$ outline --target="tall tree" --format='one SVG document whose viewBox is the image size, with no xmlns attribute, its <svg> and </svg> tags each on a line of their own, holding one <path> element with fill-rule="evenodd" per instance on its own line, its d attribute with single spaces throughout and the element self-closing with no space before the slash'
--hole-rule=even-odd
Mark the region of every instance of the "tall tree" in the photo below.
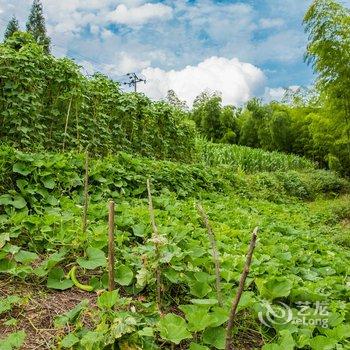
<svg viewBox="0 0 350 350">
<path fill-rule="evenodd" d="M 346 8 L 334 0 L 314 0 L 304 18 L 305 29 L 309 36 L 306 57 L 307 62 L 313 66 L 314 71 L 318 74 L 317 85 L 326 104 L 332 111 L 334 115 L 339 119 L 335 122 L 343 124 L 343 134 L 341 142 L 347 151 L 347 164 L 350 168 L 350 64 L 350 10 Z"/>
<path fill-rule="evenodd" d="M 50 45 L 51 39 L 47 36 L 44 16 L 43 15 L 43 7 L 40 0 L 34 0 L 32 6 L 26 27 L 28 32 L 31 33 L 37 42 L 39 44 L 43 46 L 46 53 L 50 53 Z"/>
<path fill-rule="evenodd" d="M 9 22 L 7 26 L 5 31 L 4 38 L 6 40 L 12 36 L 14 32 L 16 32 L 20 30 L 19 25 L 19 23 L 15 16 L 13 16 Z"/>
<path fill-rule="evenodd" d="M 166 100 L 168 103 L 181 110 L 188 111 L 189 108 L 188 107 L 186 103 L 186 101 L 182 101 L 176 94 L 174 90 L 168 90 L 166 98 Z"/>
</svg>

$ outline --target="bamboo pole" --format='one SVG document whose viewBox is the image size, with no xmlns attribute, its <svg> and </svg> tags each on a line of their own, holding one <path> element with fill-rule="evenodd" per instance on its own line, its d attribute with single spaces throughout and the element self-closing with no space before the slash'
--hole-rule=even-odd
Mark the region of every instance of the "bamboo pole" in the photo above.
<svg viewBox="0 0 350 350">
<path fill-rule="evenodd" d="M 62 151 L 66 150 L 65 149 L 66 136 L 68 128 L 69 117 L 71 109 L 72 101 L 72 97 L 71 97 L 68 108 L 66 119 L 64 133 L 64 137 Z"/>
<path fill-rule="evenodd" d="M 238 305 L 242 295 L 244 289 L 244 285 L 249 272 L 252 261 L 252 258 L 256 243 L 258 233 L 259 229 L 257 226 L 253 231 L 252 236 L 247 254 L 245 265 L 240 279 L 238 288 L 236 296 L 233 300 L 228 321 L 227 329 L 226 340 L 225 350 L 233 350 L 232 337 L 232 332 L 234 321 L 236 314 Z"/>
<path fill-rule="evenodd" d="M 208 233 L 208 237 L 211 245 L 212 251 L 212 255 L 214 262 L 215 266 L 216 284 L 216 289 L 218 302 L 221 307 L 222 305 L 221 283 L 220 272 L 220 267 L 219 254 L 216 243 L 215 236 L 214 234 L 207 215 L 204 209 L 200 203 L 197 204 L 197 209 L 201 217 L 206 228 Z"/>
<path fill-rule="evenodd" d="M 89 155 L 87 150 L 86 149 L 85 160 L 85 167 L 84 186 L 84 193 L 83 216 L 83 225 L 82 230 L 83 228 L 83 232 L 85 235 L 87 228 L 87 215 L 89 198 L 88 191 L 89 171 Z"/>
<path fill-rule="evenodd" d="M 156 301 L 159 312 L 161 312 L 161 272 L 159 264 L 160 255 L 159 246 L 160 241 L 158 229 L 155 220 L 153 204 L 151 190 L 151 184 L 149 179 L 147 179 L 148 200 L 149 208 L 150 219 L 152 227 L 153 233 L 153 240 L 155 244 L 155 251 L 157 264 L 156 273 Z"/>
<path fill-rule="evenodd" d="M 115 209 L 115 205 L 113 200 L 110 200 L 109 205 L 109 218 L 108 222 L 109 226 L 108 235 L 108 274 L 109 278 L 108 281 L 108 290 L 112 292 L 115 288 L 114 271 L 115 257 L 114 236 L 114 221 Z"/>
</svg>

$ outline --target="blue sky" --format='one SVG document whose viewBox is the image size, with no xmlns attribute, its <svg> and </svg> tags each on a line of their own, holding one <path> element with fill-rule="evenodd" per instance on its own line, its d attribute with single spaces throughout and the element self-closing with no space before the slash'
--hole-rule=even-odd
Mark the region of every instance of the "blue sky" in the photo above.
<svg viewBox="0 0 350 350">
<path fill-rule="evenodd" d="M 313 77 L 311 69 L 304 63 L 303 58 L 307 38 L 302 26 L 303 15 L 310 4 L 311 0 L 255 0 L 240 1 L 216 0 L 178 1 L 108 0 L 43 0 L 48 31 L 52 39 L 54 54 L 58 56 L 68 55 L 84 66 L 84 70 L 89 73 L 98 70 L 103 72 L 115 79 L 124 79 L 123 74 L 132 71 L 142 73 L 149 81 L 141 90 L 154 99 L 163 98 L 167 90 L 171 88 L 190 104 L 196 94 L 205 89 L 222 91 L 224 103 L 240 104 L 253 96 L 264 96 L 268 99 L 281 97 L 283 87 L 312 85 Z M 23 27 L 32 0 L 0 0 L 1 31 L 3 32 L 7 20 L 14 14 L 19 18 Z M 349 6 L 350 0 L 345 1 Z"/>
</svg>

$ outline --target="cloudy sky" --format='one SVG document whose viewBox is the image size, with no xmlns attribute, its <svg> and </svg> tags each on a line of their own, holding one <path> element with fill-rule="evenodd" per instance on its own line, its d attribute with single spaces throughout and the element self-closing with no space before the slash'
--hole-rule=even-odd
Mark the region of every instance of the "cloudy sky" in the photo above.
<svg viewBox="0 0 350 350">
<path fill-rule="evenodd" d="M 89 74 L 96 70 L 101 71 L 117 80 L 125 80 L 124 74 L 131 72 L 138 72 L 147 78 L 147 85 L 140 85 L 140 89 L 152 98 L 159 99 L 165 96 L 167 90 L 172 89 L 190 104 L 196 95 L 205 89 L 222 91 L 224 103 L 241 104 L 253 96 L 278 99 L 283 92 L 283 87 L 311 85 L 313 79 L 312 70 L 302 61 L 307 38 L 302 28 L 302 18 L 312 0 L 197 0 L 155 1 L 131 0 L 42 0 L 46 16 L 48 32 L 52 39 L 52 50 L 55 55 L 62 56 L 66 55 L 75 59 Z M 23 29 L 32 0 L 0 0 L 0 34 L 2 34 L 7 22 L 12 15 L 17 15 Z M 345 4 L 350 5 L 350 0 L 344 0 Z"/>
</svg>

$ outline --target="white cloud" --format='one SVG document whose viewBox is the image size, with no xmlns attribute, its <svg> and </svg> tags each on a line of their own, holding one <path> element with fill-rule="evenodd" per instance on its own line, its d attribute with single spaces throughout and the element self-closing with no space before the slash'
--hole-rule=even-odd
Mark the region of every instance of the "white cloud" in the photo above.
<svg viewBox="0 0 350 350">
<path fill-rule="evenodd" d="M 265 81 L 265 77 L 262 71 L 258 68 L 248 63 L 241 62 L 236 58 L 230 59 L 214 56 L 203 61 L 196 66 L 188 66 L 181 70 L 176 70 L 165 71 L 161 69 L 152 67 L 142 70 L 142 74 L 147 78 L 147 85 L 140 86 L 140 90 L 145 93 L 151 98 L 158 99 L 165 97 L 168 90 L 173 89 L 180 99 L 184 100 L 191 106 L 195 97 L 205 90 L 222 92 L 223 103 L 237 105 L 247 101 L 250 98 L 259 90 Z"/>
<path fill-rule="evenodd" d="M 290 63 L 298 61 L 302 62 L 302 58 L 305 51 L 306 43 L 306 39 L 302 32 L 299 32 L 295 30 L 288 30 L 279 32 L 270 36 L 265 40 L 255 44 L 255 49 L 258 54 L 256 58 L 257 62 L 277 61 L 285 63 Z"/>
<path fill-rule="evenodd" d="M 116 55 L 116 59 L 117 63 L 115 64 L 107 64 L 103 66 L 103 70 L 108 74 L 112 76 L 120 76 L 130 72 L 139 71 L 149 66 L 152 63 L 148 60 L 141 60 L 134 57 L 125 52 L 121 52 L 120 54 Z"/>
<path fill-rule="evenodd" d="M 263 18 L 259 20 L 259 24 L 260 28 L 264 29 L 268 29 L 275 28 L 283 26 L 285 22 L 284 21 L 282 18 Z"/>
<path fill-rule="evenodd" d="M 264 98 L 263 96 L 264 101 L 268 102 L 275 101 L 281 101 L 285 93 L 286 89 L 281 87 L 275 88 L 266 87 L 265 89 Z"/>
<path fill-rule="evenodd" d="M 280 102 L 283 98 L 285 95 L 287 89 L 294 92 L 298 91 L 299 88 L 300 90 L 300 86 L 294 85 L 293 85 L 286 88 L 281 87 L 273 88 L 267 87 L 265 88 L 265 92 L 263 98 L 266 103 L 274 101 Z"/>
<path fill-rule="evenodd" d="M 114 33 L 113 35 L 113 32 L 107 29 L 103 29 L 101 33 L 101 38 L 105 40 L 109 39 L 109 38 L 113 37 Z"/>
<path fill-rule="evenodd" d="M 159 3 L 147 3 L 140 6 L 128 8 L 126 5 L 122 4 L 118 5 L 116 9 L 108 15 L 108 20 L 114 23 L 124 24 L 129 25 L 141 25 L 154 20 L 166 20 L 172 18 L 172 8 L 166 5 Z"/>
<path fill-rule="evenodd" d="M 79 65 L 82 66 L 82 71 L 87 74 L 90 75 L 94 74 L 96 71 L 95 67 L 94 66 L 91 62 L 83 60 L 83 61 L 78 62 Z"/>
</svg>

